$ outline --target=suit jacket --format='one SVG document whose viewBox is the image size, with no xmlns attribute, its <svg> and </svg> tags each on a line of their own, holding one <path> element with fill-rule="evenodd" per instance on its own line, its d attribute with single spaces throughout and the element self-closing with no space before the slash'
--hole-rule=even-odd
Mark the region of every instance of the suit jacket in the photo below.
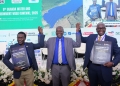
<svg viewBox="0 0 120 86">
<path fill-rule="evenodd" d="M 90 56 L 94 43 L 94 42 L 96 39 L 98 35 L 99 34 L 91 34 L 90 36 L 86 37 L 82 37 L 82 34 L 81 37 L 81 41 L 84 43 L 86 43 L 86 50 L 85 54 L 84 67 L 82 68 L 85 68 L 89 66 L 90 60 Z M 114 64 L 115 67 L 120 61 L 120 49 L 118 48 L 117 41 L 115 38 L 105 35 L 105 41 L 111 41 L 112 42 L 111 53 L 111 62 L 115 63 Z M 102 75 L 105 81 L 111 81 L 112 77 L 112 67 L 108 68 L 108 67 L 102 65 L 101 67 L 102 73 Z M 112 59 L 113 54 L 115 56 L 113 60 Z"/>
<path fill-rule="evenodd" d="M 79 34 L 76 34 L 76 42 L 71 39 L 73 38 L 70 38 L 64 37 L 64 40 L 65 52 L 68 63 L 71 69 L 74 70 L 76 69 L 75 60 L 73 52 L 73 48 L 80 47 L 81 43 L 81 39 Z M 56 37 L 51 37 L 53 38 L 49 38 L 45 44 L 45 47 L 48 48 L 48 52 L 47 63 L 47 70 L 49 70 L 51 68 L 54 55 L 55 46 L 56 42 Z"/>
<path fill-rule="evenodd" d="M 106 5 L 104 0 L 102 0 L 102 6 L 105 7 L 106 7 L 105 19 L 106 18 L 108 17 L 109 10 L 110 6 L 109 8 L 110 5 L 110 2 L 107 2 Z M 113 3 L 113 7 L 114 11 L 115 19 L 117 19 L 117 8 L 119 8 L 120 6 L 120 0 L 118 0 L 118 6 L 114 1 Z"/>
<path fill-rule="evenodd" d="M 27 43 L 26 41 L 25 45 L 26 49 L 31 59 L 33 64 L 32 67 L 34 70 L 38 70 L 37 62 L 36 61 L 35 57 L 34 50 L 37 49 L 44 47 L 44 37 L 46 36 L 42 35 L 38 37 L 40 41 L 38 42 L 40 43 L 35 44 L 31 43 Z M 11 48 L 17 47 L 20 45 L 18 43 L 14 45 L 11 45 L 9 51 L 8 51 L 3 59 L 4 64 L 11 70 L 13 71 L 14 78 L 18 79 L 20 77 L 21 73 L 21 71 L 16 71 L 14 70 L 14 66 L 9 60 L 11 57 L 11 51 L 10 53 Z"/>
<path fill-rule="evenodd" d="M 98 4 L 96 4 L 98 14 L 98 18 L 99 18 L 103 17 L 101 15 L 101 8 L 102 6 Z M 88 11 L 87 10 L 87 14 L 92 20 L 93 16 L 92 14 L 91 16 L 91 8 L 95 5 L 90 5 Z"/>
</svg>

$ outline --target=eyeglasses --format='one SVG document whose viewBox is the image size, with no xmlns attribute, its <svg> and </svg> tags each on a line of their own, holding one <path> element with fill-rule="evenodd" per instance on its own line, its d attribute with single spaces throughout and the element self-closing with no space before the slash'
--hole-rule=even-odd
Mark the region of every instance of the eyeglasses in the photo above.
<svg viewBox="0 0 120 86">
<path fill-rule="evenodd" d="M 102 28 L 97 28 L 98 30 L 102 29 L 103 30 L 107 29 L 104 27 L 100 27 Z"/>
</svg>

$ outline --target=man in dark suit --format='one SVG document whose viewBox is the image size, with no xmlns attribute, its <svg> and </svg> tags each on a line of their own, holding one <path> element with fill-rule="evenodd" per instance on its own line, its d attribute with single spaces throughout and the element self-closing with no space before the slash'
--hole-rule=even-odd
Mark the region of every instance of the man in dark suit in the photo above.
<svg viewBox="0 0 120 86">
<path fill-rule="evenodd" d="M 9 51 L 8 51 L 3 59 L 4 64 L 11 70 L 13 71 L 15 86 L 24 86 L 24 79 L 26 82 L 27 86 L 33 86 L 34 84 L 34 79 L 33 70 L 38 70 L 38 68 L 37 63 L 35 57 L 34 50 L 37 49 L 44 47 L 44 35 L 38 36 L 38 37 L 40 41 L 38 44 L 29 43 L 25 42 L 26 36 L 27 35 L 23 32 L 19 32 L 17 35 L 17 39 L 18 43 L 10 46 L 10 47 Z M 15 66 L 8 60 L 10 59 L 12 54 L 11 53 L 11 49 L 14 48 L 18 47 L 21 46 L 25 46 L 26 50 L 26 51 L 30 65 L 29 67 L 21 69 L 23 68 Z"/>
<path fill-rule="evenodd" d="M 53 86 L 60 86 L 60 81 L 62 82 L 62 86 L 68 86 L 70 82 L 70 80 L 71 70 L 75 70 L 76 69 L 75 60 L 73 52 L 73 48 L 75 48 L 80 47 L 81 43 L 80 35 L 79 30 L 80 29 L 76 29 L 76 42 L 71 38 L 65 37 L 63 36 L 64 30 L 62 26 L 58 26 L 56 29 L 56 37 L 52 37 L 47 40 L 47 42 L 45 42 L 45 46 L 48 50 L 47 65 L 47 70 L 51 69 L 52 74 Z M 41 30 L 43 29 L 39 29 L 39 33 L 43 34 L 42 33 Z"/>
<path fill-rule="evenodd" d="M 120 49 L 118 48 L 117 41 L 115 38 L 108 36 L 105 34 L 106 28 L 104 24 L 102 23 L 98 23 L 97 26 L 96 30 L 98 34 L 92 34 L 87 37 L 82 37 L 82 34 L 81 37 L 81 41 L 84 43 L 86 43 L 86 51 L 85 55 L 84 66 L 82 67 L 86 68 L 87 66 L 88 70 L 88 74 L 90 82 L 90 86 L 98 86 L 98 82 L 101 86 L 111 86 L 112 76 L 112 67 L 117 65 L 120 61 Z M 110 62 L 108 62 L 102 65 L 98 64 L 96 64 L 92 63 L 92 55 L 91 55 L 93 52 L 93 46 L 95 41 L 99 41 L 97 40 L 102 41 L 110 41 L 112 43 L 111 48 L 111 58 Z M 76 25 L 77 26 L 75 27 L 80 29 L 80 23 L 77 23 Z M 114 54 L 114 58 L 112 61 L 112 57 Z M 81 34 L 81 29 L 80 32 Z M 100 38 L 101 36 L 101 40 Z"/>
</svg>

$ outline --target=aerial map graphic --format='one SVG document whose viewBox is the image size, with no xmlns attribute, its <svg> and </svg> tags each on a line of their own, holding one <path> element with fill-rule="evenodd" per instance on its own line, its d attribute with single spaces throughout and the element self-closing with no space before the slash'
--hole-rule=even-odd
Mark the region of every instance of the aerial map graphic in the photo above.
<svg viewBox="0 0 120 86">
<path fill-rule="evenodd" d="M 83 0 L 43 0 L 42 3 L 42 8 L 43 22 L 42 22 L 44 27 L 47 28 L 54 28 L 60 25 L 64 27 L 65 28 L 74 28 L 76 23 L 79 22 L 81 22 L 81 25 L 84 25 L 82 24 L 83 18 L 83 5 L 82 7 L 83 3 Z"/>
</svg>

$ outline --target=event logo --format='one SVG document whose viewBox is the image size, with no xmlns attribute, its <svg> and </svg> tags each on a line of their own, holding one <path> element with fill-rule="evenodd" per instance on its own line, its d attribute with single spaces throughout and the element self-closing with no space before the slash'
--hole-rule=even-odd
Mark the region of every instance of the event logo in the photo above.
<svg viewBox="0 0 120 86">
<path fill-rule="evenodd" d="M 69 32 L 68 31 L 68 35 L 71 35 L 73 33 Z"/>
<path fill-rule="evenodd" d="M 17 37 L 17 33 L 9 33 L 9 35 L 7 36 L 12 37 Z"/>
<path fill-rule="evenodd" d="M 88 35 L 93 34 L 93 32 L 84 32 L 83 35 Z"/>
<path fill-rule="evenodd" d="M 68 35 L 67 34 L 67 32 L 64 32 L 64 36 Z"/>
<path fill-rule="evenodd" d="M 12 0 L 12 3 L 22 3 L 22 0 Z"/>
<path fill-rule="evenodd" d="M 29 0 L 29 3 L 39 3 L 39 0 Z"/>
<path fill-rule="evenodd" d="M 4 35 L 0 34 L 0 37 L 7 37 L 7 35 L 3 34 Z"/>
<path fill-rule="evenodd" d="M 28 39 L 26 41 L 28 42 L 32 40 Z"/>
<path fill-rule="evenodd" d="M 114 31 L 111 31 L 110 33 L 109 31 L 107 35 L 112 36 L 114 36 Z"/>
<path fill-rule="evenodd" d="M 0 0 L 0 4 L 4 4 L 5 2 L 5 0 Z"/>
<path fill-rule="evenodd" d="M 120 32 L 116 32 L 116 35 L 120 35 Z"/>
</svg>

